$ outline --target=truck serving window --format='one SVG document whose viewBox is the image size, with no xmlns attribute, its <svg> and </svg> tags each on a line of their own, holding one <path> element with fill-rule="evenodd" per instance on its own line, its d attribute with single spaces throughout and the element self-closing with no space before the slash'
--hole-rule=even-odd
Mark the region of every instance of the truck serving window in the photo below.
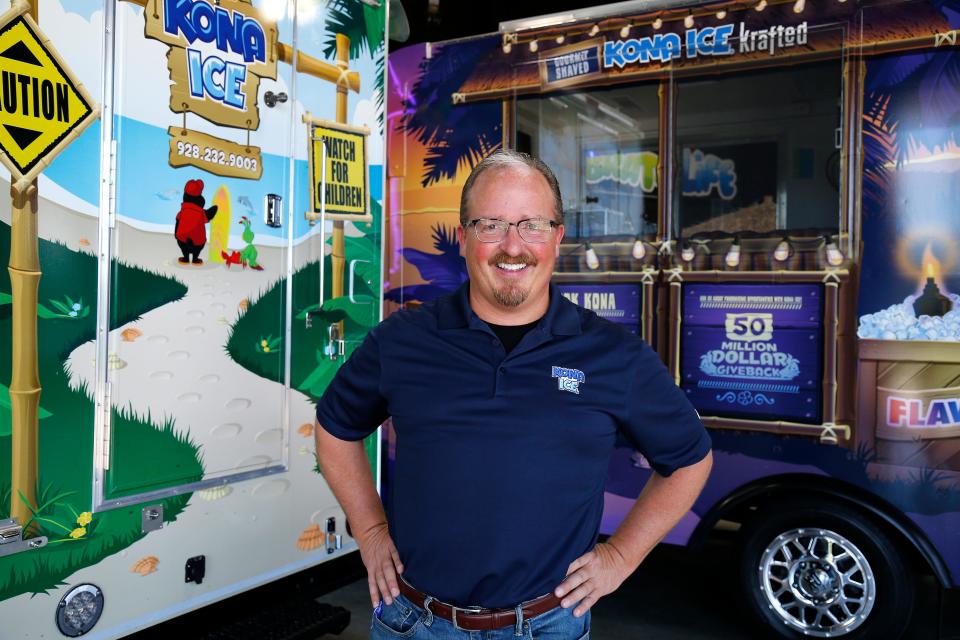
<svg viewBox="0 0 960 640">
<path fill-rule="evenodd" d="M 658 96 L 656 83 L 614 89 L 562 94 L 517 100 L 517 148 L 540 157 L 556 172 L 564 199 L 566 234 L 565 243 L 631 241 L 639 234 L 654 239 L 657 229 Z"/>
<path fill-rule="evenodd" d="M 839 226 L 839 153 L 836 131 L 839 126 L 842 82 L 840 60 L 820 63 L 677 81 L 677 95 L 674 204 L 675 233 L 684 238 L 716 234 L 755 233 L 764 235 L 785 232 L 836 233 Z"/>
</svg>

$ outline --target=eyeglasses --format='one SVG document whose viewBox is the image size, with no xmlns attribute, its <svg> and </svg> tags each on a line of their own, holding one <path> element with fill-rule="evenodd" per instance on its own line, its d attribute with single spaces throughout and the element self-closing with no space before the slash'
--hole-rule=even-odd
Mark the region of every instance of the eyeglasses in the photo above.
<svg viewBox="0 0 960 640">
<path fill-rule="evenodd" d="M 511 226 L 516 226 L 521 239 L 528 243 L 544 243 L 552 236 L 554 228 L 560 225 L 556 221 L 539 218 L 533 218 L 521 220 L 515 223 L 493 218 L 479 218 L 468 222 L 463 226 L 467 228 L 473 226 L 478 240 L 485 243 L 493 243 L 501 241 L 507 234 Z"/>
</svg>

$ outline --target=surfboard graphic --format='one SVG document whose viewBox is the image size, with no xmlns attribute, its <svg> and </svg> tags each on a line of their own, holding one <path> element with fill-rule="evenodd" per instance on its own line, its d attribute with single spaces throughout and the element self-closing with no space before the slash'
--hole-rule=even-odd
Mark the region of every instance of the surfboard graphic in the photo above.
<svg viewBox="0 0 960 640">
<path fill-rule="evenodd" d="M 225 261 L 221 252 L 229 252 L 228 247 L 231 218 L 231 206 L 229 190 L 226 185 L 221 185 L 215 193 L 212 204 L 217 205 L 217 213 L 210 223 L 207 262 L 223 264 Z"/>
</svg>

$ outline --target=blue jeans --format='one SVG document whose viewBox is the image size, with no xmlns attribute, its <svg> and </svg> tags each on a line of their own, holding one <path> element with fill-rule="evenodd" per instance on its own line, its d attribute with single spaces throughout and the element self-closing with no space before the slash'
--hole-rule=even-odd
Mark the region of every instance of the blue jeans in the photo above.
<svg viewBox="0 0 960 640">
<path fill-rule="evenodd" d="M 370 640 L 394 640 L 399 638 L 417 640 L 589 640 L 590 612 L 578 619 L 573 616 L 573 607 L 566 609 L 559 607 L 531 619 L 520 619 L 519 624 L 490 631 L 463 631 L 455 628 L 451 622 L 433 615 L 430 611 L 416 606 L 401 594 L 392 605 L 383 604 L 378 618 L 376 612 L 371 619 Z"/>
</svg>

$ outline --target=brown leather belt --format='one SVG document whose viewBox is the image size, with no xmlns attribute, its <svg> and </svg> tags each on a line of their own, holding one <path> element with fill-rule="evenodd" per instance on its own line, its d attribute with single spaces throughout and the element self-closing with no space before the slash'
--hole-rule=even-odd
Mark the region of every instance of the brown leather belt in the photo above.
<svg viewBox="0 0 960 640">
<path fill-rule="evenodd" d="M 449 621 L 458 629 L 470 631 L 485 631 L 516 625 L 516 613 L 514 609 L 486 609 L 470 607 L 464 608 L 457 607 L 432 599 L 428 607 L 432 614 Z M 543 614 L 559 606 L 561 600 L 552 592 L 539 598 L 525 602 L 521 606 L 524 620 Z M 411 586 L 402 580 L 398 580 L 400 592 L 417 607 L 424 608 L 428 596 Z"/>
</svg>

